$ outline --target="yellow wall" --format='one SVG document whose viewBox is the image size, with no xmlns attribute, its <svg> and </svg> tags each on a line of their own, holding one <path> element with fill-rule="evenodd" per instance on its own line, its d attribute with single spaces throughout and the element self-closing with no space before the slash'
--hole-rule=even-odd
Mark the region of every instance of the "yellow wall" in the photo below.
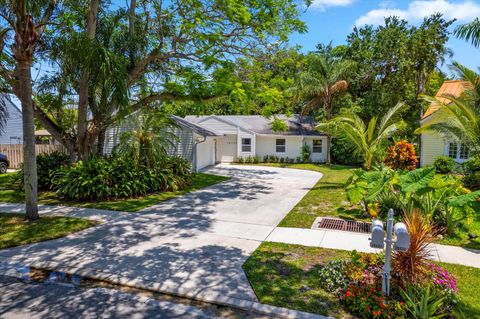
<svg viewBox="0 0 480 319">
<path fill-rule="evenodd" d="M 445 155 L 445 149 L 446 143 L 443 137 L 437 133 L 432 132 L 428 132 L 421 135 L 421 151 L 420 162 L 421 166 L 432 165 L 437 157 Z M 421 124 L 426 124 L 436 115 L 432 115 L 426 120 Z"/>
</svg>

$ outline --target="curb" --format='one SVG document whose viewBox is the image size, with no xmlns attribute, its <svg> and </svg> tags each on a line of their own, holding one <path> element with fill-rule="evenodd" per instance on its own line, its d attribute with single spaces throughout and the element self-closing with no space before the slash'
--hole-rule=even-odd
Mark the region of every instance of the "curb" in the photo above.
<svg viewBox="0 0 480 319">
<path fill-rule="evenodd" d="M 90 279 L 103 281 L 124 286 L 166 294 L 189 299 L 196 301 L 226 306 L 258 314 L 273 316 L 276 318 L 293 319 L 334 319 L 334 318 L 280 307 L 264 304 L 258 302 L 232 297 L 228 297 L 215 293 L 208 292 L 198 293 L 193 293 L 187 289 L 168 287 L 160 287 L 160 284 L 149 284 L 137 279 L 129 279 L 119 274 L 105 273 L 100 270 L 85 268 L 65 268 L 56 263 L 50 262 L 30 262 L 26 263 L 18 262 L 14 262 L 14 264 L 21 264 L 22 266 L 48 270 L 53 271 L 59 271 L 71 274 L 75 274 Z"/>
</svg>

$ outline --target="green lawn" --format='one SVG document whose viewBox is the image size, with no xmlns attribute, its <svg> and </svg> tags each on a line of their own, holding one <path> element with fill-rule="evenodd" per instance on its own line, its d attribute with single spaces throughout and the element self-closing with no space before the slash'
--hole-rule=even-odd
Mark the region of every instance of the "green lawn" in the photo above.
<svg viewBox="0 0 480 319">
<path fill-rule="evenodd" d="M 216 184 L 228 180 L 229 177 L 201 173 L 197 173 L 194 177 L 192 184 L 188 187 L 180 191 L 155 193 L 140 197 L 124 199 L 119 199 L 91 202 L 72 202 L 59 199 L 54 192 L 41 192 L 39 195 L 39 202 L 42 204 L 49 204 L 53 205 L 58 204 L 88 208 L 92 208 L 132 212 L 135 212 L 166 200 Z M 13 202 L 17 203 L 25 201 L 23 192 L 13 189 L 10 185 L 9 179 L 14 173 L 8 174 L 0 175 L 0 202 Z"/>
<path fill-rule="evenodd" d="M 348 258 L 349 252 L 339 250 L 274 243 L 262 243 L 258 249 L 250 256 L 243 266 L 249 280 L 260 302 L 268 304 L 340 318 L 352 318 L 345 311 L 335 296 L 320 288 L 317 271 L 322 264 L 331 260 Z M 457 308 L 468 318 L 480 318 L 480 299 L 477 292 L 480 282 L 480 269 L 459 265 L 441 264 L 458 278 L 459 296 L 460 302 Z"/>
<path fill-rule="evenodd" d="M 25 221 L 23 214 L 0 213 L 0 249 L 43 241 L 61 237 L 94 226 L 95 222 L 84 219 L 67 217 L 53 216 L 48 217 L 44 216 L 37 220 L 32 222 Z"/>
</svg>

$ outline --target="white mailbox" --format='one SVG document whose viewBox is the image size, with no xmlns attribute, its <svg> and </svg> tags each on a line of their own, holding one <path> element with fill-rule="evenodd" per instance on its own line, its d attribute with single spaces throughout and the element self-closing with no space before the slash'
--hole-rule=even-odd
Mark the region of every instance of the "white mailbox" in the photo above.
<svg viewBox="0 0 480 319">
<path fill-rule="evenodd" d="M 371 236 L 370 245 L 372 248 L 376 248 L 383 249 L 384 247 L 384 228 L 383 223 L 379 220 L 373 220 L 372 223 L 372 229 Z"/>
<path fill-rule="evenodd" d="M 410 237 L 405 224 L 403 223 L 396 223 L 394 227 L 394 232 L 396 239 L 394 245 L 394 249 L 398 251 L 407 251 L 410 245 Z"/>
</svg>

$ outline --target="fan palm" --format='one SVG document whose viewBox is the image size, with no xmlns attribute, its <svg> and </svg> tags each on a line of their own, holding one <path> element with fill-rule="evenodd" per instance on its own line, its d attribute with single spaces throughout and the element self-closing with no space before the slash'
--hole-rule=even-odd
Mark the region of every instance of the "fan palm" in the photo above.
<svg viewBox="0 0 480 319">
<path fill-rule="evenodd" d="M 465 24 L 459 26 L 455 29 L 454 33 L 458 38 L 463 39 L 467 41 L 469 41 L 476 47 L 480 47 L 480 19 L 476 18 L 473 22 Z"/>
<path fill-rule="evenodd" d="M 348 115 L 336 117 L 329 121 L 322 123 L 317 126 L 318 130 L 325 132 L 347 142 L 352 145 L 352 152 L 362 158 L 364 162 L 364 169 L 371 170 L 376 161 L 385 141 L 401 128 L 403 121 L 396 120 L 396 116 L 406 105 L 402 103 L 398 103 L 395 107 L 391 108 L 379 121 L 375 116 L 369 122 L 367 126 L 362 119 L 356 115 Z"/>
<path fill-rule="evenodd" d="M 424 99 L 437 107 L 438 109 L 432 118 L 420 128 L 415 131 L 418 134 L 429 131 L 437 132 L 449 139 L 454 139 L 462 142 L 468 145 L 473 154 L 480 154 L 480 89 L 479 74 L 455 62 L 453 67 L 461 79 L 465 80 L 468 84 L 463 94 L 459 97 L 448 95 L 449 94 L 438 97 L 451 103 L 446 103 L 434 97 L 428 96 L 423 96 Z"/>
<path fill-rule="evenodd" d="M 306 115 L 313 110 L 317 110 L 323 107 L 325 119 L 330 120 L 333 115 L 333 103 L 335 99 L 345 93 L 349 87 L 346 79 L 349 73 L 353 70 L 355 66 L 354 62 L 346 60 L 339 61 L 326 54 L 321 55 L 315 54 L 311 54 L 307 56 L 307 63 L 306 70 L 299 75 L 295 89 L 296 93 L 296 99 L 303 101 L 302 115 Z M 327 149 L 330 149 L 330 137 L 327 141 Z M 329 155 L 327 159 L 329 162 Z"/>
</svg>

